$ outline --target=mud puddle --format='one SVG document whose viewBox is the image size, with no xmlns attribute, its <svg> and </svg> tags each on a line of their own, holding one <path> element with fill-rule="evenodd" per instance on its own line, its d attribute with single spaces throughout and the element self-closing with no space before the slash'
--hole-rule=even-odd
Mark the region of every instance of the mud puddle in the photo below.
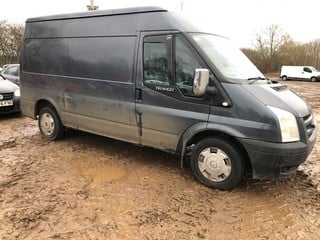
<svg viewBox="0 0 320 240">
<path fill-rule="evenodd" d="M 122 169 L 117 167 L 105 167 L 103 168 L 98 169 L 96 168 L 89 168 L 84 171 L 83 172 L 84 175 L 93 178 L 93 182 L 96 183 L 111 182 L 109 181 L 120 179 L 126 174 L 125 170 Z"/>
<path fill-rule="evenodd" d="M 80 175 L 82 175 L 87 178 L 91 179 L 93 183 L 97 184 L 102 183 L 109 182 L 123 178 L 126 174 L 125 168 L 121 168 L 117 166 L 96 166 L 98 165 L 94 166 L 92 165 L 97 161 L 93 160 L 87 159 L 82 159 L 76 158 L 78 159 L 74 159 L 70 160 L 70 163 L 75 170 L 76 168 Z"/>
</svg>

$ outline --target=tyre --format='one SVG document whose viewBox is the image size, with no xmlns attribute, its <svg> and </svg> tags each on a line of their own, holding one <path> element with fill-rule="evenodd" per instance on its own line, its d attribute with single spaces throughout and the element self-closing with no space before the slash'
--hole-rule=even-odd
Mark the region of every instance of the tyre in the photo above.
<svg viewBox="0 0 320 240">
<path fill-rule="evenodd" d="M 316 82 L 317 80 L 317 78 L 315 77 L 313 77 L 309 80 L 312 82 Z"/>
<path fill-rule="evenodd" d="M 227 140 L 215 138 L 206 138 L 196 144 L 191 154 L 191 167 L 194 174 L 199 181 L 206 186 L 211 188 L 215 188 L 223 190 L 229 190 L 233 188 L 240 182 L 244 175 L 245 166 L 244 165 L 244 159 L 242 153 L 238 149 L 235 144 Z"/>
<path fill-rule="evenodd" d="M 287 76 L 282 76 L 282 80 L 285 81 L 287 80 Z"/>
<path fill-rule="evenodd" d="M 45 138 L 52 141 L 61 139 L 64 135 L 65 129 L 61 123 L 61 121 L 56 111 L 51 107 L 45 107 L 41 109 L 39 113 L 38 124 L 40 131 L 44 138 Z"/>
</svg>

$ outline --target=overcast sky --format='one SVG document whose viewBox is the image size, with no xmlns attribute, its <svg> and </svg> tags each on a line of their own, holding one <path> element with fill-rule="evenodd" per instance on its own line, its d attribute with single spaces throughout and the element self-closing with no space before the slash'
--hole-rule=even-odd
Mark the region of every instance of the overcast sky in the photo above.
<svg viewBox="0 0 320 240">
<path fill-rule="evenodd" d="M 94 0 L 95 4 L 99 6 L 99 10 L 128 7 L 141 6 L 158 6 L 179 12 L 195 25 L 199 25 L 206 31 L 226 36 L 233 40 L 240 47 L 252 47 L 255 38 L 255 34 L 260 32 L 268 26 L 272 24 L 277 24 L 286 32 L 290 34 L 294 40 L 301 42 L 308 42 L 320 38 L 320 0 L 214 0 L 111 0 Z M 90 0 L 0 0 L 0 20 L 6 20 L 10 23 L 19 23 L 23 24 L 27 18 L 56 14 L 65 13 L 86 11 Z"/>
</svg>

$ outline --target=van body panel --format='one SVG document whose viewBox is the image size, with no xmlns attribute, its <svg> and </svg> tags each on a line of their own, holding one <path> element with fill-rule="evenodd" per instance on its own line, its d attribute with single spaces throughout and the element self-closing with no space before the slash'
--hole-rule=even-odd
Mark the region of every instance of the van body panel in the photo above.
<svg viewBox="0 0 320 240">
<path fill-rule="evenodd" d="M 56 20 L 56 19 L 48 21 L 33 21 L 27 24 L 31 27 L 27 29 L 25 34 L 26 38 L 51 38 L 78 37 L 96 37 L 103 36 L 126 35 L 135 35 L 137 27 L 137 15 L 127 15 L 125 16 L 119 15 L 110 17 L 106 16 L 93 18 L 75 18 Z M 105 26 L 106 18 L 108 18 L 108 24 Z M 32 31 L 28 30 L 32 29 Z"/>
<path fill-rule="evenodd" d="M 230 129 L 235 129 L 232 131 L 240 133 L 234 137 L 238 137 L 252 139 L 258 139 L 273 142 L 280 142 L 280 135 L 278 129 L 278 124 L 270 112 L 265 106 L 265 104 L 258 99 L 253 99 L 252 95 L 247 93 L 246 87 L 247 85 L 234 84 L 228 83 L 222 83 L 222 85 L 232 100 L 232 106 L 227 108 L 212 106 L 211 107 L 209 119 L 209 123 L 221 124 Z M 259 88 L 259 85 L 255 85 L 255 88 Z"/>
<path fill-rule="evenodd" d="M 100 134 L 105 135 L 119 139 L 127 139 L 131 142 L 139 143 L 139 138 L 136 126 L 134 98 L 132 83 L 124 83 L 86 79 L 72 78 L 53 76 L 42 76 L 40 81 L 28 80 L 29 73 L 25 73 L 25 85 L 30 86 L 23 91 L 29 96 L 33 96 L 34 103 L 39 99 L 44 99 L 51 103 L 58 111 L 62 120 L 65 125 L 72 128 L 86 130 L 95 133 L 99 133 L 96 129 L 98 127 L 100 128 Z M 45 90 L 45 93 L 39 96 L 38 92 Z M 115 123 L 123 128 L 114 128 Z M 35 106 L 30 108 L 34 110 Z M 104 121 L 104 125 L 100 124 Z"/>
<path fill-rule="evenodd" d="M 188 111 L 177 108 L 175 109 L 163 107 L 156 106 L 147 104 L 137 104 L 137 111 L 141 112 L 142 116 L 142 135 L 141 137 L 143 145 L 155 147 L 160 149 L 169 151 L 176 152 L 181 135 L 189 128 L 193 125 L 202 122 L 207 123 L 208 118 L 209 106 L 206 107 L 202 110 L 207 110 L 202 113 L 200 112 Z M 144 102 L 148 102 L 147 100 Z"/>
<path fill-rule="evenodd" d="M 208 129 L 208 122 L 198 122 L 191 126 L 184 132 L 179 141 L 179 143 L 177 147 L 177 152 L 181 152 L 184 153 L 185 151 L 185 149 L 188 143 L 193 137 L 202 132 L 206 132 Z M 182 167 L 183 165 L 182 159 L 181 159 Z M 183 155 L 184 154 L 180 155 L 183 156 Z"/>
<path fill-rule="evenodd" d="M 246 150 L 250 160 L 252 168 L 252 177 L 256 179 L 273 179 L 294 172 L 300 164 L 304 162 L 315 144 L 316 134 L 314 130 L 311 136 L 307 136 L 307 129 L 310 125 L 315 126 L 315 123 L 306 123 L 305 119 L 310 115 L 311 109 L 309 105 L 285 86 L 277 84 L 245 84 L 239 85 L 235 84 L 223 83 L 223 85 L 233 102 L 232 108 L 223 109 L 215 107 L 211 107 L 208 126 L 208 129 L 214 128 L 234 137 Z M 271 111 L 266 108 L 267 105 L 277 107 L 288 111 L 295 115 L 299 127 L 300 141 L 288 143 L 281 143 L 281 135 L 279 131 L 279 124 L 272 115 Z"/>
<path fill-rule="evenodd" d="M 168 14 L 168 11 L 160 8 L 153 8 L 153 11 L 144 11 L 142 7 L 140 10 L 134 14 L 132 12 L 129 14 L 116 14 L 111 11 L 95 11 L 88 14 L 82 13 L 80 18 L 78 14 L 69 14 L 61 15 L 57 18 L 53 16 L 29 19 L 26 22 L 28 26 L 25 32 L 24 39 L 33 38 L 46 38 L 69 37 L 86 37 L 111 36 L 118 35 L 120 36 L 135 35 L 139 32 L 144 31 L 159 31 L 178 30 L 182 32 L 197 32 L 199 29 L 173 13 Z"/>
<path fill-rule="evenodd" d="M 295 93 L 285 86 L 278 84 L 271 84 L 267 85 L 243 85 L 243 87 L 248 93 L 252 95 L 258 100 L 264 103 L 265 105 L 277 107 L 288 111 L 292 113 L 297 117 L 303 117 L 307 115 L 311 112 L 311 107 L 300 97 Z"/>
<path fill-rule="evenodd" d="M 154 13 L 163 12 L 167 12 L 167 10 L 163 8 L 154 6 L 147 6 L 145 7 L 136 7 L 117 9 L 103 10 L 87 12 L 83 12 L 66 14 L 59 14 L 48 16 L 36 17 L 27 19 L 27 23 L 43 21 L 58 20 L 74 19 L 89 18 L 94 18 L 108 16 L 113 16 L 122 15 L 127 16 L 130 14 L 135 15 L 133 14 L 144 13 L 151 13 L 156 12 Z"/>
<path fill-rule="evenodd" d="M 24 99 L 24 100 L 20 105 L 23 110 L 23 115 L 24 115 L 31 118 L 35 120 L 37 117 L 37 115 L 35 109 L 36 105 L 35 104 L 36 101 L 31 99 Z M 27 91 L 25 91 L 25 94 L 27 94 Z"/>
<path fill-rule="evenodd" d="M 65 126 L 70 128 L 92 133 L 99 135 L 106 136 L 110 137 L 114 139 L 130 142 L 136 144 L 140 144 L 138 133 L 136 125 L 132 125 L 117 121 L 107 121 L 104 119 L 90 117 L 83 115 L 75 114 L 68 112 L 62 112 L 60 116 L 64 116 L 64 119 L 68 119 L 68 121 L 65 121 Z M 81 122 L 84 124 L 77 124 Z"/>
<path fill-rule="evenodd" d="M 178 148 L 178 144 L 181 137 L 186 130 L 192 126 L 200 122 L 204 122 L 207 123 L 209 114 L 210 102 L 208 98 L 200 99 L 192 97 L 185 97 L 177 87 L 158 84 L 153 84 L 151 85 L 144 82 L 144 67 L 142 62 L 143 56 L 143 51 L 139 51 L 137 58 L 136 91 L 139 91 L 140 95 L 136 100 L 136 107 L 137 117 L 141 123 L 140 130 L 142 145 L 150 146 L 172 152 L 176 152 Z M 168 49 L 168 53 L 170 56 L 174 55 L 172 37 L 179 32 L 175 31 L 143 31 L 140 36 L 140 48 L 143 48 L 144 38 L 150 36 L 158 36 L 165 41 Z M 173 74 L 172 69 L 170 74 Z M 173 63 L 167 63 L 170 65 Z"/>
<path fill-rule="evenodd" d="M 251 161 L 252 171 L 252 177 L 255 179 L 273 179 L 293 173 L 297 169 L 300 164 L 304 162 L 310 153 L 316 141 L 313 141 L 306 143 L 300 141 L 291 143 L 275 143 L 255 140 L 249 139 L 238 139 L 239 141 L 246 149 Z"/>
<path fill-rule="evenodd" d="M 26 116 L 36 119 L 41 108 L 48 105 L 56 110 L 63 126 L 81 130 L 175 153 L 180 154 L 182 167 L 185 160 L 184 156 L 192 152 L 196 145 L 206 138 L 223 138 L 229 147 L 238 147 L 241 157 L 247 157 L 246 163 L 250 162 L 253 177 L 262 179 L 273 178 L 289 173 L 307 158 L 316 140 L 316 123 L 309 105 L 285 86 L 266 80 L 253 65 L 238 54 L 233 55 L 232 48 L 227 47 L 226 55 L 223 50 L 225 38 L 211 34 L 203 33 L 197 28 L 164 9 L 155 7 L 146 7 L 59 15 L 27 19 L 21 55 L 21 110 Z M 300 137 L 298 141 L 283 142 L 279 116 L 269 106 L 287 112 L 297 124 Z M 202 96 L 195 96 L 193 91 L 195 70 L 206 70 L 209 74 L 205 85 L 206 93 Z M 216 163 L 214 159 L 219 149 L 209 148 L 206 168 L 227 164 L 220 159 Z"/>
</svg>

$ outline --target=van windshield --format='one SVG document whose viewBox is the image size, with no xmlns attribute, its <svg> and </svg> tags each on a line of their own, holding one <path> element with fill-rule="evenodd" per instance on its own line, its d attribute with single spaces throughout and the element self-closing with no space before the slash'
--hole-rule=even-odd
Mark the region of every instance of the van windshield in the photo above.
<svg viewBox="0 0 320 240">
<path fill-rule="evenodd" d="M 310 68 L 312 72 L 318 72 L 318 70 L 317 69 L 313 67 L 308 67 Z"/>
<path fill-rule="evenodd" d="M 231 82 L 241 82 L 253 79 L 265 79 L 264 75 L 260 72 L 252 62 L 229 40 L 223 37 L 218 36 L 209 34 L 197 33 L 192 33 L 190 34 L 193 39 L 205 53 L 222 74 Z"/>
</svg>

